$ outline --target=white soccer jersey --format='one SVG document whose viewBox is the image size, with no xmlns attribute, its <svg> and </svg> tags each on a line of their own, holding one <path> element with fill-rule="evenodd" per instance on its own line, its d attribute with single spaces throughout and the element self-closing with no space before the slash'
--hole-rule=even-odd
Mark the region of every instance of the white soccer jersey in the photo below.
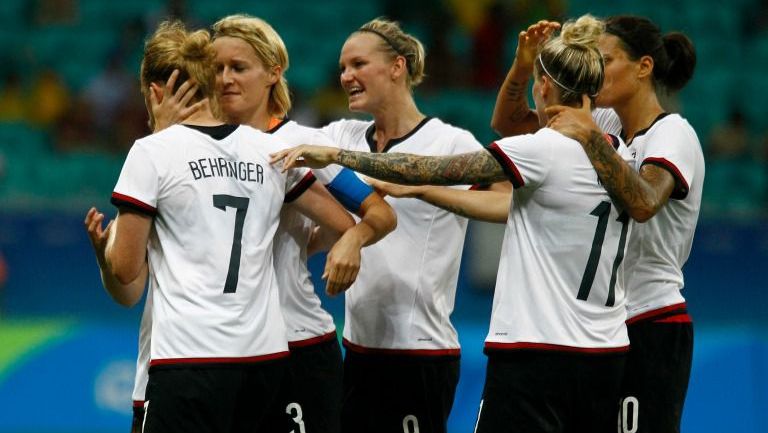
<svg viewBox="0 0 768 433">
<path fill-rule="evenodd" d="M 300 193 L 306 185 L 307 170 L 283 172 L 269 164 L 269 154 L 288 147 L 281 140 L 246 126 L 225 125 L 214 128 L 191 127 L 176 125 L 139 140 L 131 148 L 112 196 L 113 203 L 120 206 L 130 206 L 155 217 L 148 245 L 148 259 L 150 270 L 149 289 L 152 293 L 151 365 L 196 362 L 251 362 L 287 355 L 287 345 L 272 261 L 272 244 L 284 198 Z"/>
<path fill-rule="evenodd" d="M 705 171 L 704 157 L 696 133 L 687 121 L 677 114 L 661 115 L 647 130 L 636 135 L 628 147 L 634 153 L 638 170 L 644 164 L 657 164 L 669 171 L 675 179 L 676 185 L 669 200 L 654 217 L 642 224 L 635 224 L 634 232 L 629 241 L 627 256 L 626 278 L 628 315 L 630 319 L 651 315 L 657 310 L 685 302 L 680 290 L 684 287 L 682 268 L 689 256 L 700 209 Z"/>
<path fill-rule="evenodd" d="M 458 275 L 467 223 L 466 219 L 415 198 L 385 198 L 396 212 L 398 221 L 397 228 L 379 242 L 363 249 L 361 268 L 356 281 L 345 294 L 345 316 L 344 339 L 348 349 L 367 352 L 400 353 L 428 355 L 459 354 L 459 344 L 456 331 L 449 319 L 453 310 Z M 385 151 L 430 155 L 446 155 L 479 151 L 482 147 L 469 132 L 444 123 L 437 118 L 427 118 L 405 137 L 391 141 Z M 373 123 L 355 120 L 340 120 L 323 128 L 327 135 L 343 149 L 369 152 L 376 147 L 373 141 Z"/>
<path fill-rule="evenodd" d="M 322 308 L 320 300 L 315 291 L 307 265 L 307 248 L 315 223 L 290 207 L 285 207 L 281 213 L 279 226 L 275 236 L 273 251 L 278 284 L 280 288 L 280 298 L 287 329 L 287 337 L 290 346 L 301 346 L 329 336 L 335 338 L 335 324 L 332 316 Z M 293 121 L 285 120 L 269 131 L 292 147 L 304 144 L 312 144 L 336 147 L 320 130 L 300 125 Z M 322 169 L 314 169 L 314 173 L 323 184 L 329 184 L 341 170 L 340 166 L 332 165 Z"/>
<path fill-rule="evenodd" d="M 511 349 L 528 348 L 586 352 L 625 351 L 629 343 L 624 323 L 626 316 L 621 264 L 629 231 L 628 216 L 616 207 L 599 181 L 596 173 L 579 143 L 545 127 L 536 133 L 501 139 L 488 148 L 507 173 L 515 189 L 506 228 L 494 297 L 490 329 L 486 341 L 487 349 Z M 620 140 L 613 138 L 625 157 L 630 157 Z"/>
</svg>

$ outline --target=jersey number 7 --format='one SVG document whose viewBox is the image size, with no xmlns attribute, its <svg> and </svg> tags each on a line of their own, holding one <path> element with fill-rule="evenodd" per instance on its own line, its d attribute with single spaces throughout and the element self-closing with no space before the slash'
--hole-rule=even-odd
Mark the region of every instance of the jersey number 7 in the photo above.
<svg viewBox="0 0 768 433">
<path fill-rule="evenodd" d="M 219 194 L 213 196 L 213 206 L 226 212 L 226 207 L 231 207 L 236 209 L 234 233 L 227 276 L 224 288 L 224 293 L 235 293 L 238 284 L 241 250 L 243 228 L 248 207 L 249 202 L 249 198 Z"/>
</svg>

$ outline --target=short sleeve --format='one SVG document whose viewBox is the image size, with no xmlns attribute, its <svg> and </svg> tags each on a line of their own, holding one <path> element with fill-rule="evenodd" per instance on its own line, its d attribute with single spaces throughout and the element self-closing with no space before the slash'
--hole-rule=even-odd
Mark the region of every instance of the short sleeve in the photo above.
<svg viewBox="0 0 768 433">
<path fill-rule="evenodd" d="M 146 144 L 141 142 L 136 142 L 130 149 L 111 197 L 111 203 L 118 207 L 126 206 L 151 216 L 157 215 L 157 203 L 159 195 L 159 181 L 160 175 L 153 160 L 150 156 Z"/>
<path fill-rule="evenodd" d="M 598 108 L 592 111 L 593 119 L 597 125 L 603 132 L 616 136 L 620 136 L 622 130 L 622 126 L 618 116 L 614 110 L 605 108 Z"/>
<path fill-rule="evenodd" d="M 675 122 L 664 122 L 657 125 L 658 127 L 648 133 L 643 149 L 642 154 L 637 156 L 640 165 L 653 164 L 665 169 L 675 178 L 675 188 L 670 196 L 675 199 L 682 199 L 686 197 L 695 175 L 696 149 L 698 145 L 687 129 Z"/>
<path fill-rule="evenodd" d="M 295 168 L 287 171 L 285 192 L 286 191 L 284 202 L 289 203 L 295 200 L 303 194 L 308 189 L 309 189 L 316 179 L 312 172 L 305 168 Z"/>
<path fill-rule="evenodd" d="M 543 130 L 534 135 L 530 134 L 504 138 L 490 144 L 487 149 L 500 164 L 515 188 L 520 188 L 526 186 L 536 186 L 543 182 L 551 165 L 551 142 L 558 138 L 554 136 L 549 140 L 544 139 Z"/>
</svg>

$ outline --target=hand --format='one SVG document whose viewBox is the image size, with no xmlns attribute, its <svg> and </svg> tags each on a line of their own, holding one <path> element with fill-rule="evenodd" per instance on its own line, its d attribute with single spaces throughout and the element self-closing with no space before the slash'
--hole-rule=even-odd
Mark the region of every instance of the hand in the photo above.
<svg viewBox="0 0 768 433">
<path fill-rule="evenodd" d="M 364 177 L 364 181 L 373 187 L 376 192 L 383 197 L 388 195 L 392 197 L 401 198 L 417 198 L 421 195 L 424 188 L 420 186 L 408 186 L 387 182 L 372 178 Z"/>
<path fill-rule="evenodd" d="M 590 137 L 591 131 L 597 131 L 602 133 L 599 128 L 595 123 L 590 109 L 591 103 L 590 97 L 585 94 L 582 97 L 582 106 L 578 108 L 560 105 L 551 106 L 546 108 L 545 112 L 548 118 L 547 127 L 551 128 L 570 138 L 577 140 L 582 144 L 586 144 Z"/>
<path fill-rule="evenodd" d="M 96 256 L 100 267 L 104 266 L 106 263 L 105 251 L 109 238 L 114 220 L 110 221 L 106 228 L 102 230 L 102 223 L 104 219 L 104 214 L 99 212 L 94 206 L 88 212 L 85 219 L 84 224 Z"/>
<path fill-rule="evenodd" d="M 270 155 L 270 163 L 275 164 L 283 160 L 283 173 L 291 168 L 299 167 L 322 168 L 336 162 L 340 149 L 331 147 L 308 145 L 303 145 L 280 151 Z"/>
<path fill-rule="evenodd" d="M 199 88 L 191 79 L 186 81 L 179 87 L 174 94 L 173 90 L 179 75 L 179 70 L 175 68 L 164 87 L 160 87 L 155 83 L 150 83 L 150 107 L 154 121 L 154 125 L 153 132 L 157 132 L 175 124 L 180 123 L 199 110 L 205 102 L 205 99 L 188 106 L 189 102 L 193 98 Z"/>
<path fill-rule="evenodd" d="M 561 27 L 559 23 L 551 21 L 542 20 L 531 25 L 525 30 L 520 32 L 518 38 L 518 44 L 515 56 L 515 60 L 520 67 L 532 68 L 535 60 L 540 48 L 553 34 L 557 30 Z"/>
<path fill-rule="evenodd" d="M 354 283 L 360 268 L 361 256 L 360 252 L 361 246 L 348 236 L 342 236 L 331 249 L 327 255 L 325 269 L 321 279 L 326 280 L 326 293 L 332 297 L 346 290 Z"/>
</svg>

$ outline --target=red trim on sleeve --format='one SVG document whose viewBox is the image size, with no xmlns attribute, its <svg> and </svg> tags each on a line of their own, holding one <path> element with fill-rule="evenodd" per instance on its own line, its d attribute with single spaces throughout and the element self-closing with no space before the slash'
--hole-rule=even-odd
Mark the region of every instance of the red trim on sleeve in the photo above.
<svg viewBox="0 0 768 433">
<path fill-rule="evenodd" d="M 605 348 L 591 348 L 577 347 L 553 344 L 525 342 L 506 343 L 496 342 L 485 342 L 484 349 L 495 350 L 539 350 L 552 351 L 593 354 L 616 353 L 623 353 L 629 351 L 629 346 L 625 346 Z"/>
<path fill-rule="evenodd" d="M 295 200 L 305 192 L 316 180 L 314 175 L 310 170 L 291 190 L 287 192 L 285 196 L 284 203 L 289 203 Z"/>
<path fill-rule="evenodd" d="M 313 337 L 308 339 L 289 342 L 288 343 L 289 348 L 296 348 L 305 347 L 322 343 L 336 339 L 338 337 L 335 330 L 329 333 L 319 336 Z"/>
<path fill-rule="evenodd" d="M 648 311 L 636 316 L 630 318 L 625 322 L 627 325 L 635 323 L 641 321 L 652 319 L 662 315 L 666 315 L 670 313 L 683 314 L 687 314 L 687 308 L 686 303 L 680 303 Z"/>
<path fill-rule="evenodd" d="M 611 144 L 614 149 L 614 150 L 618 150 L 620 144 L 619 140 L 616 136 L 606 133 L 603 134 L 607 142 Z"/>
<path fill-rule="evenodd" d="M 234 364 L 255 363 L 284 358 L 289 356 L 291 352 L 285 351 L 265 355 L 246 357 L 223 357 L 201 358 L 179 358 L 157 359 L 152 359 L 150 362 L 150 366 L 152 366 L 186 364 Z"/>
<path fill-rule="evenodd" d="M 133 407 L 136 408 L 143 408 L 144 404 L 144 401 L 142 400 L 134 400 L 133 403 Z"/>
<path fill-rule="evenodd" d="M 649 164 L 653 164 L 666 169 L 675 179 L 675 187 L 670 197 L 674 199 L 682 200 L 686 197 L 689 191 L 689 186 L 679 170 L 673 163 L 664 158 L 649 157 L 645 159 L 641 165 Z"/>
<path fill-rule="evenodd" d="M 524 180 L 514 163 L 496 142 L 492 142 L 487 148 L 495 158 L 499 162 L 515 188 L 523 187 L 525 184 Z"/>
<path fill-rule="evenodd" d="M 343 344 L 346 349 L 356 353 L 371 355 L 395 355 L 418 356 L 460 356 L 460 349 L 393 349 L 369 348 L 351 343 L 347 339 L 343 339 Z"/>
<path fill-rule="evenodd" d="M 113 192 L 111 196 L 111 203 L 116 206 L 127 206 L 147 214 L 153 216 L 157 214 L 157 209 L 154 207 L 139 200 L 129 196 L 115 192 Z"/>
</svg>

